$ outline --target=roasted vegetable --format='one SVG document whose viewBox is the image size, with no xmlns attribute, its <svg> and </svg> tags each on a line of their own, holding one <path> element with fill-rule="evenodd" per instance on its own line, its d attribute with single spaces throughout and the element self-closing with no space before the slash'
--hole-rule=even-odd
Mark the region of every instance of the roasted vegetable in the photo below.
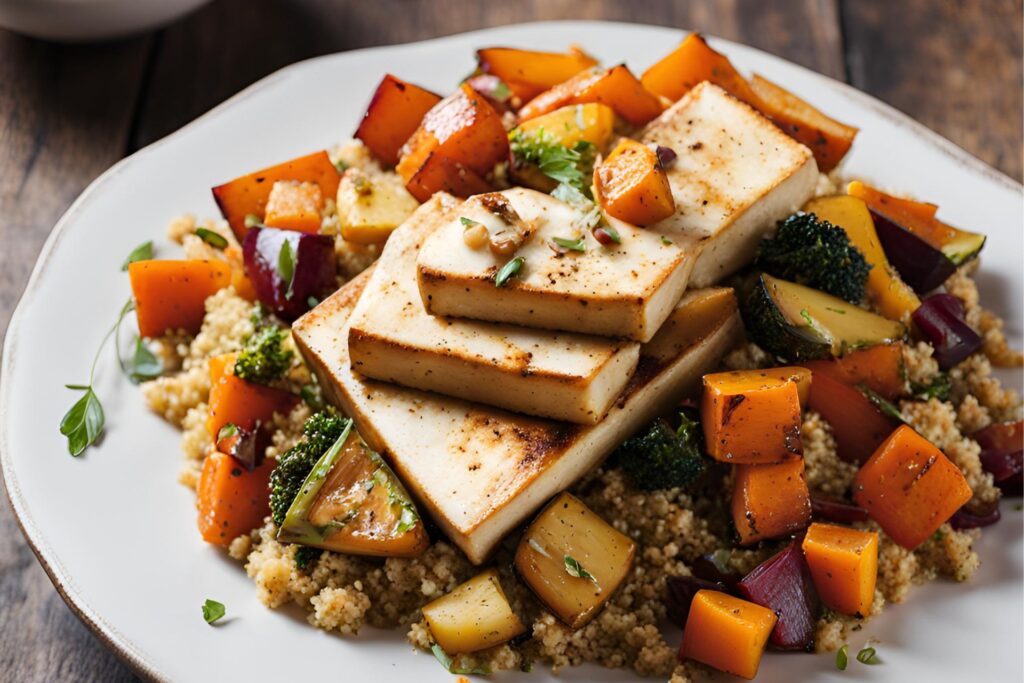
<svg viewBox="0 0 1024 683">
<path fill-rule="evenodd" d="M 193 335 L 200 330 L 205 314 L 205 299 L 231 283 L 231 268 L 226 262 L 214 260 L 143 260 L 128 264 L 128 272 L 134 300 L 140 335 L 144 337 L 159 337 L 170 331 L 183 330 Z"/>
<path fill-rule="evenodd" d="M 641 80 L 645 88 L 651 92 L 674 101 L 680 99 L 683 95 L 702 81 L 709 81 L 725 90 L 735 97 L 759 109 L 762 105 L 760 99 L 748 83 L 736 70 L 726 57 L 712 49 L 698 33 L 690 33 L 675 50 L 647 69 L 643 74 Z"/>
<path fill-rule="evenodd" d="M 485 73 L 492 74 L 501 79 L 521 102 L 526 102 L 542 92 L 569 79 L 581 71 L 596 65 L 597 61 L 576 47 L 572 47 L 565 53 L 554 53 L 499 47 L 477 50 L 478 67 Z"/>
<path fill-rule="evenodd" d="M 662 104 L 656 95 L 646 90 L 625 65 L 619 65 L 607 70 L 595 68 L 588 69 L 540 94 L 528 102 L 519 112 L 520 120 L 525 121 L 569 105 L 595 102 L 607 105 L 620 117 L 632 125 L 641 126 L 658 116 L 663 110 Z"/>
<path fill-rule="evenodd" d="M 852 245 L 859 249 L 870 266 L 865 287 L 868 298 L 882 315 L 892 320 L 902 321 L 920 305 L 920 301 L 912 288 L 902 281 L 886 256 L 876 232 L 874 222 L 866 205 L 860 198 L 845 195 L 814 199 L 805 206 L 804 210 L 815 215 L 820 219 L 842 229 L 846 234 Z"/>
<path fill-rule="evenodd" d="M 811 506 L 808 488 L 803 476 L 804 470 L 804 458 L 794 458 L 788 461 L 776 464 L 758 465 L 737 465 L 734 470 L 732 502 L 732 517 L 742 545 L 748 545 L 766 539 L 782 537 L 806 527 L 811 520 Z"/>
<path fill-rule="evenodd" d="M 340 174 L 324 150 L 246 175 L 212 189 L 215 200 L 238 240 L 243 242 L 247 229 L 246 220 L 249 215 L 263 221 L 266 205 L 274 185 L 278 180 L 316 183 L 325 197 L 335 197 L 340 179 Z"/>
<path fill-rule="evenodd" d="M 980 335 L 966 323 L 963 306 L 959 299 L 947 293 L 936 293 L 925 299 L 911 317 L 916 327 L 932 345 L 934 349 L 934 357 L 942 370 L 947 370 L 962 361 L 982 347 L 983 341 Z"/>
<path fill-rule="evenodd" d="M 755 678 L 765 645 L 776 624 L 777 617 L 771 610 L 751 602 L 712 590 L 701 590 L 696 594 L 691 605 L 679 653 L 680 658 L 693 659 L 725 672 L 749 679 Z"/>
<path fill-rule="evenodd" d="M 316 235 L 264 227 L 252 227 L 246 236 L 243 247 L 246 270 L 253 283 L 260 301 L 285 321 L 294 320 L 336 289 L 337 280 L 334 238 L 328 235 Z"/>
<path fill-rule="evenodd" d="M 869 312 L 840 299 L 802 285 L 775 278 L 766 273 L 759 276 L 745 298 L 741 308 L 748 335 L 763 348 L 783 358 L 799 361 L 841 356 L 851 350 L 876 344 L 889 343 L 902 339 L 904 333 L 902 325 Z"/>
<path fill-rule="evenodd" d="M 260 321 L 252 335 L 246 338 L 235 362 L 233 375 L 246 381 L 267 384 L 283 376 L 290 366 L 295 353 L 283 345 L 288 333 L 272 322 L 267 321 L 260 316 L 253 316 Z"/>
<path fill-rule="evenodd" d="M 635 543 L 598 516 L 571 494 L 562 493 L 547 505 L 525 531 L 515 554 L 515 567 L 524 581 L 544 604 L 573 629 L 579 628 L 594 618 L 629 573 L 635 552 Z"/>
<path fill-rule="evenodd" d="M 598 103 L 586 103 L 567 106 L 523 122 L 514 130 L 512 136 L 519 132 L 528 137 L 536 137 L 542 133 L 558 144 L 571 148 L 579 142 L 584 141 L 599 149 L 603 149 L 612 137 L 615 114 L 611 107 Z"/>
<path fill-rule="evenodd" d="M 342 235 L 346 241 L 358 244 L 375 244 L 384 242 L 395 228 L 406 220 L 419 205 L 398 177 L 392 174 L 384 174 L 372 176 L 353 168 L 346 171 L 339 186 L 337 201 L 337 213 Z"/>
<path fill-rule="evenodd" d="M 275 181 L 267 201 L 263 222 L 266 226 L 309 233 L 317 233 L 321 227 L 324 198 L 321 188 L 316 183 L 293 181 Z"/>
<path fill-rule="evenodd" d="M 675 205 L 667 175 L 655 150 L 635 140 L 623 138 L 611 153 L 594 171 L 594 183 L 600 203 L 607 214 L 631 224 L 644 226 L 650 225 L 670 216 L 675 212 Z"/>
<path fill-rule="evenodd" d="M 666 578 L 666 611 L 670 622 L 684 629 L 693 600 L 697 593 L 703 590 L 719 591 L 731 594 L 731 588 L 722 582 L 700 578 L 695 576 L 670 576 Z"/>
<path fill-rule="evenodd" d="M 211 382 L 208 404 L 208 418 L 207 425 L 210 436 L 216 439 L 222 427 L 228 424 L 233 424 L 245 431 L 254 432 L 260 424 L 267 424 L 275 413 L 286 415 L 299 401 L 298 397 L 286 391 L 246 381 L 232 374 L 231 370 L 236 366 L 237 358 L 234 353 L 212 357 L 208 362 Z"/>
<path fill-rule="evenodd" d="M 402 485 L 376 452 L 371 450 L 351 427 L 351 421 L 338 438 L 314 465 L 289 508 L 277 534 L 278 540 L 350 554 L 392 557 L 412 557 L 420 554 L 429 546 L 429 540 L 415 507 Z"/>
<path fill-rule="evenodd" d="M 814 372 L 808 407 L 819 413 L 830 426 L 837 445 L 838 456 L 847 462 L 860 463 L 865 461 L 875 450 L 899 425 L 899 420 L 885 414 L 859 389 L 834 378 L 831 373 Z"/>
<path fill-rule="evenodd" d="M 873 602 L 877 577 L 878 533 L 818 523 L 814 523 L 809 527 L 802 543 L 802 548 L 818 594 L 825 605 L 834 611 L 863 618 L 869 615 Z"/>
<path fill-rule="evenodd" d="M 780 222 L 773 237 L 762 240 L 756 265 L 773 276 L 805 285 L 840 298 L 850 303 L 858 304 L 863 300 L 866 280 L 871 267 L 860 250 L 853 246 L 844 231 L 810 213 L 797 213 Z"/>
<path fill-rule="evenodd" d="M 349 427 L 350 420 L 329 411 L 322 411 L 312 415 L 304 424 L 302 440 L 278 458 L 278 465 L 270 479 L 270 507 L 275 524 L 279 526 L 284 522 L 286 514 L 301 490 L 304 482 L 319 460 Z"/>
<path fill-rule="evenodd" d="M 803 453 L 800 433 L 801 413 L 798 384 L 789 377 L 756 369 L 708 374 L 703 377 L 704 390 L 701 406 L 701 418 L 707 450 L 712 457 L 723 462 L 749 464 L 769 464 L 783 462 Z"/>
<path fill-rule="evenodd" d="M 992 474 L 994 482 L 1006 495 L 1020 496 L 1024 477 L 1024 424 L 1019 420 L 1015 422 L 994 423 L 970 436 L 982 447 L 981 459 L 983 468 Z"/>
<path fill-rule="evenodd" d="M 436 642 L 448 653 L 465 653 L 477 651 L 503 643 L 525 632 L 526 628 L 512 610 L 501 587 L 497 571 L 490 569 L 460 585 L 446 595 L 433 601 L 422 608 L 422 613 Z"/>
<path fill-rule="evenodd" d="M 875 452 L 859 471 L 854 484 L 854 498 L 895 542 L 912 550 L 925 541 L 965 503 L 972 498 L 972 491 L 960 470 L 935 446 L 906 424 L 898 428 Z"/>
<path fill-rule="evenodd" d="M 214 451 L 204 459 L 197 490 L 198 524 L 201 535 L 205 541 L 226 547 L 237 537 L 260 525 L 269 511 L 266 493 L 269 479 L 276 463 L 270 459 L 250 472 L 230 455 Z"/>
<path fill-rule="evenodd" d="M 387 73 L 375 91 L 354 137 L 362 141 L 376 158 L 386 166 L 394 166 L 398 161 L 401 147 L 417 129 L 426 113 L 441 100 L 440 96 Z"/>
<path fill-rule="evenodd" d="M 813 650 L 818 617 L 821 610 L 821 602 L 815 589 L 810 571 L 798 542 L 794 541 L 780 552 L 758 566 L 739 582 L 738 591 L 750 601 L 769 609 L 777 615 L 778 619 L 770 637 L 770 643 L 781 650 Z"/>
<path fill-rule="evenodd" d="M 864 386 L 890 401 L 906 393 L 907 389 L 903 359 L 903 344 L 881 344 L 852 351 L 840 358 L 829 360 L 808 361 L 804 365 L 816 376 L 824 374 L 836 381 L 853 387 Z"/>
<path fill-rule="evenodd" d="M 705 470 L 701 425 L 684 411 L 680 415 L 680 426 L 674 431 L 664 419 L 656 419 L 643 431 L 626 440 L 613 454 L 612 461 L 622 468 L 636 487 L 645 490 L 652 490 L 686 486 L 694 481 Z"/>
</svg>

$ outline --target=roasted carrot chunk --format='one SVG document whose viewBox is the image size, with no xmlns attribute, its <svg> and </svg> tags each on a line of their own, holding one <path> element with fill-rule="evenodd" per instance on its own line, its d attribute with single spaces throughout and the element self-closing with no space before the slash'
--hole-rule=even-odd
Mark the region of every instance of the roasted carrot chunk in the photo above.
<svg viewBox="0 0 1024 683">
<path fill-rule="evenodd" d="M 209 432 L 214 439 L 225 424 L 232 423 L 245 431 L 252 431 L 260 424 L 268 423 L 275 413 L 287 414 L 298 402 L 298 397 L 288 392 L 271 387 L 249 382 L 234 376 L 231 371 L 236 359 L 235 354 L 226 354 L 210 358 L 209 363 L 211 387 L 208 405 L 208 415 L 207 426 Z"/>
<path fill-rule="evenodd" d="M 690 33 L 677 48 L 645 71 L 641 78 L 644 87 L 651 92 L 673 101 L 677 100 L 702 81 L 709 81 L 721 87 L 735 97 L 757 108 L 761 106 L 760 99 L 748 83 L 737 71 L 725 56 L 712 49 L 698 33 Z"/>
<path fill-rule="evenodd" d="M 426 113 L 442 99 L 439 95 L 387 74 L 377 87 L 354 137 L 361 140 L 375 157 L 387 166 L 394 166 L 398 161 L 401 147 L 417 129 Z"/>
<path fill-rule="evenodd" d="M 848 462 L 863 463 L 887 437 L 895 430 L 899 423 L 892 418 L 885 415 L 857 388 L 836 380 L 829 373 L 813 372 L 809 407 L 820 414 L 830 426 L 837 445 L 837 451 L 840 458 Z"/>
<path fill-rule="evenodd" d="M 876 532 L 864 531 L 827 524 L 815 523 L 808 528 L 802 547 L 817 591 L 823 603 L 832 610 L 848 615 L 867 616 L 873 603 L 877 572 L 878 536 Z"/>
<path fill-rule="evenodd" d="M 472 172 L 481 179 L 491 171 L 496 163 L 507 158 L 509 150 L 508 138 L 499 115 L 490 104 L 467 84 L 463 84 L 456 92 L 442 100 L 425 115 L 421 124 L 404 146 L 396 170 L 406 183 L 411 194 L 421 201 L 447 186 L 459 187 L 465 183 L 458 177 L 462 169 Z M 411 182 L 417 175 L 421 176 L 415 185 Z M 433 165 L 429 171 L 425 169 L 429 161 Z"/>
<path fill-rule="evenodd" d="M 546 90 L 597 64 L 596 60 L 579 49 L 574 47 L 565 53 L 544 52 L 498 47 L 477 50 L 478 65 L 483 72 L 492 74 L 504 81 L 514 95 L 524 103 Z"/>
<path fill-rule="evenodd" d="M 674 214 L 675 206 L 668 178 L 654 150 L 634 140 L 624 138 L 604 161 L 594 170 L 594 181 L 602 206 L 609 215 L 635 225 L 650 225 Z"/>
<path fill-rule="evenodd" d="M 275 181 L 266 205 L 264 222 L 266 226 L 309 233 L 317 233 L 321 225 L 324 200 L 320 187 L 316 183 L 293 181 Z"/>
<path fill-rule="evenodd" d="M 796 458 L 782 463 L 766 465 L 737 465 L 734 470 L 732 509 L 733 520 L 743 546 L 765 539 L 781 537 L 806 527 L 810 523 L 811 507 L 808 488 L 803 476 L 804 462 L 802 458 Z"/>
<path fill-rule="evenodd" d="M 256 528 L 270 512 L 268 491 L 270 475 L 277 461 L 269 458 L 251 472 L 230 456 L 219 452 L 212 452 L 204 461 L 197 489 L 198 525 L 203 539 L 210 543 L 226 547 L 235 538 Z"/>
<path fill-rule="evenodd" d="M 802 444 L 800 436 L 801 416 L 798 384 L 790 378 L 757 370 L 744 370 L 705 375 L 701 415 L 708 453 L 717 460 L 734 463 L 751 464 L 769 464 L 781 462 L 802 454 Z"/>
<path fill-rule="evenodd" d="M 770 609 L 719 591 L 701 590 L 694 596 L 687 619 L 679 654 L 681 658 L 693 659 L 725 672 L 749 679 L 754 679 L 766 644 L 778 618 Z"/>
<path fill-rule="evenodd" d="M 323 196 L 334 198 L 340 181 L 340 174 L 324 150 L 243 176 L 212 189 L 214 197 L 222 213 L 240 242 L 244 239 L 246 216 L 253 215 L 263 221 L 267 202 L 274 184 L 279 180 L 289 180 L 314 183 L 320 187 Z"/>
<path fill-rule="evenodd" d="M 836 167 L 848 152 L 858 131 L 855 127 L 849 126 L 829 117 L 803 100 L 759 75 L 754 75 L 749 84 L 757 98 L 757 103 L 751 103 L 770 119 L 786 134 L 810 148 L 821 172 L 828 173 Z"/>
<path fill-rule="evenodd" d="M 854 483 L 854 498 L 897 544 L 912 550 L 925 541 L 964 504 L 972 498 L 972 491 L 960 470 L 935 446 L 906 424 L 896 430 L 875 452 L 859 471 Z"/>
<path fill-rule="evenodd" d="M 226 262 L 213 260 L 146 260 L 129 264 L 128 273 L 135 303 L 140 335 L 144 337 L 155 337 L 163 335 L 169 330 L 183 329 L 193 334 L 199 331 L 205 314 L 205 301 L 208 297 L 231 283 L 231 268 Z"/>
<path fill-rule="evenodd" d="M 806 362 L 805 366 L 816 375 L 822 374 L 849 386 L 865 386 L 889 401 L 905 393 L 906 381 L 904 377 L 903 350 L 902 343 L 895 344 L 881 344 L 849 352 L 840 358 Z"/>
<path fill-rule="evenodd" d="M 646 90 L 625 65 L 619 65 L 607 70 L 589 69 L 539 95 L 526 104 L 519 112 L 520 120 L 525 121 L 568 105 L 595 102 L 607 105 L 619 116 L 632 125 L 641 126 L 658 116 L 664 108 L 657 96 Z"/>
</svg>

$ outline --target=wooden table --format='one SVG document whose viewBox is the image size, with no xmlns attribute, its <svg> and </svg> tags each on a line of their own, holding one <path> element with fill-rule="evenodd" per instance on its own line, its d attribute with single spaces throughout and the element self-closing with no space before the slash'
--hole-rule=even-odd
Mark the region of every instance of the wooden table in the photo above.
<svg viewBox="0 0 1024 683">
<path fill-rule="evenodd" d="M 64 46 L 39 42 L 0 31 L 0 281 L 0 331 L 5 329 L 40 247 L 54 223 L 74 199 L 99 174 L 122 157 L 170 133 L 250 83 L 284 65 L 315 55 L 367 46 L 399 43 L 486 27 L 543 19 L 611 19 L 689 28 L 750 44 L 851 84 L 899 108 L 1017 180 L 1022 179 L 1021 0 L 954 1 L 950 0 L 693 0 L 689 2 L 637 2 L 622 0 L 522 0 L 506 3 L 459 0 L 218 0 L 177 24 L 140 37 L 95 46 Z M 62 603 L 24 541 L 4 499 L 0 511 L 0 681 L 116 681 L 133 679 L 133 674 L 97 641 Z"/>
</svg>

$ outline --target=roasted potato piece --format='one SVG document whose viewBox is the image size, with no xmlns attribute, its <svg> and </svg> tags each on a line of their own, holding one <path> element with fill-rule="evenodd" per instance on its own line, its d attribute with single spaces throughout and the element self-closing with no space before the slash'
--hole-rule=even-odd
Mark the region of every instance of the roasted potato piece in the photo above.
<svg viewBox="0 0 1024 683">
<path fill-rule="evenodd" d="M 659 160 L 655 150 L 634 140 L 624 138 L 604 161 L 594 170 L 594 183 L 602 206 L 609 215 L 631 224 L 644 226 L 653 224 L 672 215 L 676 209 L 667 175 Z"/>
<path fill-rule="evenodd" d="M 554 53 L 498 47 L 477 50 L 477 59 L 481 71 L 497 76 L 508 86 L 509 90 L 524 103 L 544 91 L 570 78 L 583 70 L 596 65 L 597 61 L 578 48 L 572 46 L 567 53 Z"/>
<path fill-rule="evenodd" d="M 357 169 L 346 170 L 338 189 L 337 212 L 342 235 L 346 241 L 361 244 L 373 244 L 385 241 L 392 231 L 412 214 L 418 206 L 416 199 L 410 194 L 397 176 L 390 173 L 371 176 Z"/>
<path fill-rule="evenodd" d="M 497 571 L 492 569 L 482 573 L 462 584 L 446 595 L 433 601 L 421 609 L 436 642 L 448 653 L 464 653 L 473 652 L 500 644 L 525 632 L 526 628 L 512 610 L 501 587 Z"/>
<path fill-rule="evenodd" d="M 571 628 L 577 629 L 589 622 L 613 594 L 630 570 L 635 551 L 635 543 L 599 517 L 571 494 L 561 493 L 540 513 L 523 535 L 515 556 L 515 565 L 522 578 L 544 604 Z"/>
<path fill-rule="evenodd" d="M 521 122 L 532 119 L 568 105 L 592 102 L 602 103 L 610 107 L 622 118 L 632 125 L 641 126 L 658 116 L 664 108 L 660 99 L 652 93 L 646 90 L 625 65 L 619 65 L 607 70 L 589 69 L 539 95 L 526 104 L 519 112 Z"/>
<path fill-rule="evenodd" d="M 388 167 L 398 163 L 401 147 L 417 129 L 426 113 L 442 99 L 439 95 L 387 74 L 377 87 L 354 137 L 361 140 L 376 158 Z"/>
</svg>

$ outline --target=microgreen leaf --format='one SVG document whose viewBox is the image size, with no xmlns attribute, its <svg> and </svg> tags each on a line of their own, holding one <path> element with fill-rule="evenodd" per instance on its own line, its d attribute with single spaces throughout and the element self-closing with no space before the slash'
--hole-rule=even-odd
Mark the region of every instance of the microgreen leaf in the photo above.
<svg viewBox="0 0 1024 683">
<path fill-rule="evenodd" d="M 585 252 L 586 248 L 585 241 L 583 237 L 572 239 L 557 237 L 553 237 L 552 240 L 558 246 L 572 251 Z"/>
<path fill-rule="evenodd" d="M 491 97 L 495 100 L 501 102 L 507 101 L 511 96 L 511 91 L 507 84 L 503 81 L 499 80 L 494 87 L 491 93 Z"/>
<path fill-rule="evenodd" d="M 662 244 L 665 245 L 670 245 L 674 244 L 672 240 L 666 236 L 662 235 L 660 239 Z"/>
<path fill-rule="evenodd" d="M 127 368 L 128 377 L 134 384 L 159 377 L 163 371 L 163 363 L 144 343 L 141 337 L 137 336 L 133 356 Z"/>
<path fill-rule="evenodd" d="M 866 646 L 857 653 L 856 657 L 857 661 L 866 665 L 872 665 L 879 664 L 880 660 L 876 656 L 876 651 L 874 647 Z"/>
<path fill-rule="evenodd" d="M 431 646 L 431 650 L 435 657 L 449 673 L 460 675 L 488 675 L 492 673 L 491 669 L 485 668 L 460 668 L 454 666 L 454 659 L 444 651 L 440 645 L 435 643 Z"/>
<path fill-rule="evenodd" d="M 293 294 L 293 287 L 295 271 L 295 257 L 289 240 L 285 239 L 282 243 L 279 251 L 277 269 L 279 274 L 284 281 L 288 283 L 286 294 L 286 299 L 290 300 Z"/>
<path fill-rule="evenodd" d="M 892 403 L 866 385 L 859 383 L 858 388 L 865 397 L 884 415 L 905 424 L 905 421 L 899 409 Z"/>
<path fill-rule="evenodd" d="M 597 229 L 599 229 L 609 236 L 612 241 L 617 244 L 621 244 L 621 237 L 615 228 L 610 225 L 604 225 Z"/>
<path fill-rule="evenodd" d="M 593 173 L 593 164 L 596 157 L 596 149 L 593 144 L 583 140 L 579 141 L 571 148 L 561 144 L 542 129 L 528 135 L 518 128 L 510 134 L 510 143 L 513 154 L 519 159 L 535 164 L 542 173 L 560 183 L 567 185 L 589 199 L 589 179 Z"/>
<path fill-rule="evenodd" d="M 226 612 L 226 608 L 222 603 L 209 599 L 207 599 L 202 606 L 202 612 L 204 620 L 209 624 L 212 624 L 222 618 Z"/>
<path fill-rule="evenodd" d="M 216 441 L 220 441 L 227 438 L 237 435 L 240 431 L 238 426 L 232 422 L 228 422 L 220 428 L 217 434 Z"/>
<path fill-rule="evenodd" d="M 495 276 L 495 287 L 503 287 L 509 279 L 517 275 L 521 270 L 525 262 L 525 258 L 521 256 L 513 258 L 498 270 Z"/>
<path fill-rule="evenodd" d="M 551 196 L 572 205 L 585 205 L 591 203 L 585 194 L 571 185 L 565 183 L 561 183 L 551 192 Z"/>
<path fill-rule="evenodd" d="M 569 555 L 564 555 L 564 566 L 567 573 L 571 576 L 592 581 L 597 586 L 598 584 L 596 578 L 582 567 L 579 562 Z"/>
<path fill-rule="evenodd" d="M 122 265 L 121 270 L 126 271 L 130 263 L 153 259 L 153 241 L 147 241 L 138 246 L 129 253 Z"/>
<path fill-rule="evenodd" d="M 911 391 L 915 398 L 923 401 L 927 401 L 934 398 L 944 402 L 949 400 L 951 389 L 951 382 L 948 373 L 938 373 L 929 384 L 913 382 L 910 384 Z"/>
<path fill-rule="evenodd" d="M 479 224 L 479 222 L 470 218 L 466 217 L 460 217 L 460 221 L 463 226 L 467 229 L 474 226 Z"/>
<path fill-rule="evenodd" d="M 836 668 L 841 671 L 845 671 L 848 664 L 848 645 L 844 644 L 837 652 L 835 660 Z"/>
<path fill-rule="evenodd" d="M 220 234 L 206 228 L 200 227 L 196 229 L 196 235 L 209 245 L 218 249 L 223 249 L 229 245 L 227 239 Z"/>
<path fill-rule="evenodd" d="M 88 447 L 93 444 L 103 430 L 105 419 L 103 408 L 91 386 L 86 386 L 84 395 L 67 411 L 60 424 L 60 433 L 67 437 L 69 453 L 76 458 Z"/>
</svg>

